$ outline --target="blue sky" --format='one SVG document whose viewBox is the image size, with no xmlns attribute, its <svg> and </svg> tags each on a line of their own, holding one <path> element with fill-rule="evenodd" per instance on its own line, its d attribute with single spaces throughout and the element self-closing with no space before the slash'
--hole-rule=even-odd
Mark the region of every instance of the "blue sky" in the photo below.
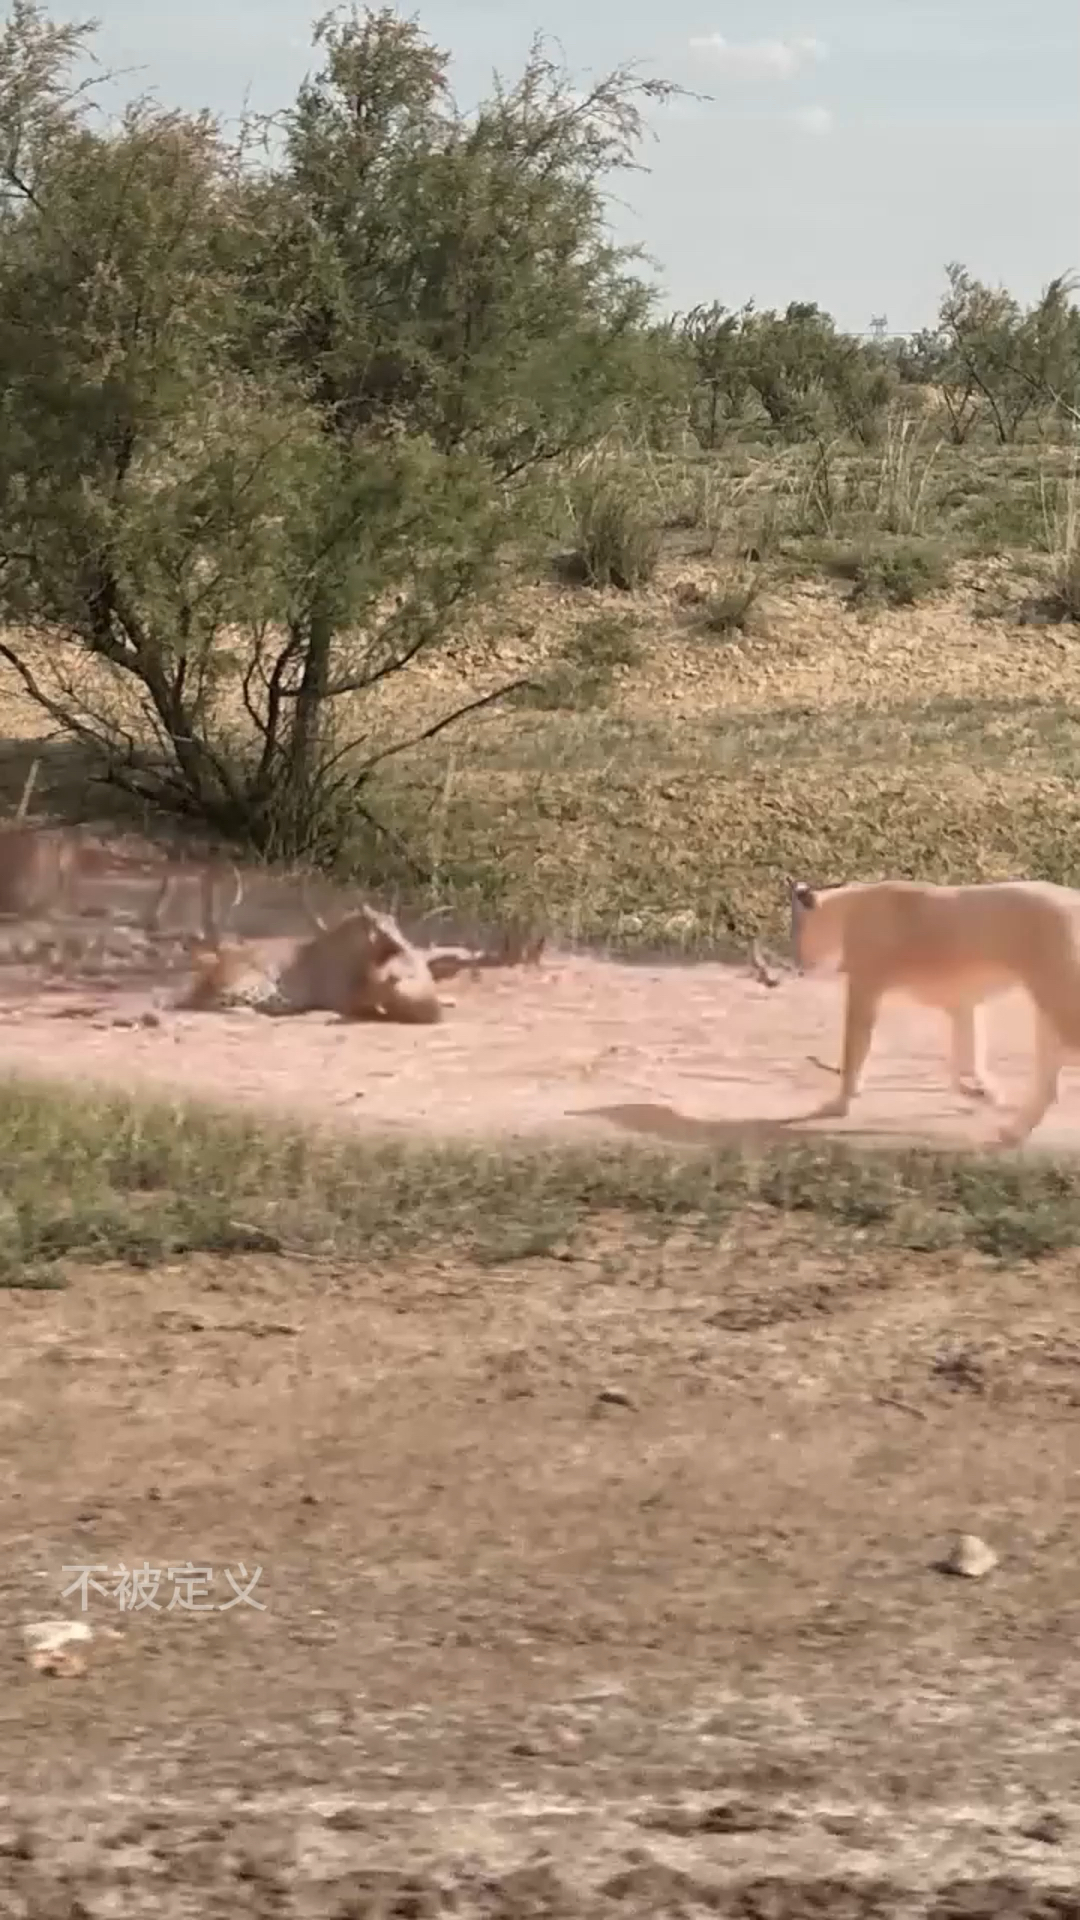
<svg viewBox="0 0 1080 1920">
<path fill-rule="evenodd" d="M 628 60 L 713 97 L 707 104 L 658 108 L 643 157 L 651 172 L 624 177 L 613 216 L 621 238 L 640 241 L 655 261 L 666 305 L 683 308 L 701 299 L 779 307 L 791 299 L 817 299 L 846 327 L 864 329 L 874 314 L 887 314 L 891 330 L 912 330 L 932 320 L 949 258 L 1030 301 L 1053 274 L 1080 267 L 1080 5 L 1071 0 L 709 0 L 431 0 L 401 7 L 454 56 L 454 83 L 464 105 L 486 90 L 493 67 L 515 78 L 536 30 L 557 40 L 574 70 L 586 77 Z M 236 116 L 247 97 L 258 110 L 285 104 L 314 60 L 309 32 L 323 0 L 101 0 L 84 13 L 67 0 L 50 0 L 55 18 L 99 18 L 98 55 L 107 66 L 131 68 L 124 91 L 151 90 L 165 103 Z"/>
</svg>

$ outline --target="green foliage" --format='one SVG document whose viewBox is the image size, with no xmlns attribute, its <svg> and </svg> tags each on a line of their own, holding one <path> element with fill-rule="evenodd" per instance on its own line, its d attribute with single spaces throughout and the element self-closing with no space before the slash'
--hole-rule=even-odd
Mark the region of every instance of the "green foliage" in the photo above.
<svg viewBox="0 0 1080 1920">
<path fill-rule="evenodd" d="M 885 354 L 838 333 L 830 317 L 812 303 L 794 303 L 782 314 L 754 311 L 752 304 L 733 314 L 717 303 L 695 308 L 681 320 L 681 335 L 697 376 L 690 420 L 704 447 L 715 447 L 721 435 L 755 403 L 772 430 L 784 440 L 827 435 L 842 430 L 864 443 L 877 438 L 898 379 Z"/>
<path fill-rule="evenodd" d="M 149 802 L 182 811 L 271 855 L 332 858 L 377 766 L 403 742 L 374 741 L 363 720 L 362 696 L 452 640 L 458 614 L 488 588 L 497 551 L 525 528 L 532 475 L 616 420 L 643 369 L 664 359 L 643 329 L 650 298 L 629 253 L 608 240 L 602 190 L 610 172 L 628 164 L 643 125 L 637 99 L 669 91 L 619 70 L 581 97 L 536 46 L 521 79 L 466 117 L 449 96 L 444 55 L 390 9 L 326 18 L 316 30 L 328 58 L 286 117 L 285 160 L 254 168 L 247 139 L 231 146 L 210 118 L 133 106 L 112 132 L 94 129 L 69 79 L 84 33 L 51 27 L 32 0 L 20 0 L 0 40 L 1 237 L 0 615 L 38 644 L 6 643 L 3 654 L 53 720 L 93 749 L 102 776 Z M 105 668 L 92 707 L 76 684 L 86 652 Z M 630 584 L 645 576 L 641 556 L 629 555 Z"/>
<path fill-rule="evenodd" d="M 790 304 L 783 317 L 771 312 L 749 316 L 745 325 L 747 377 L 774 428 L 785 434 L 823 433 L 841 427 L 862 441 L 875 438 L 895 385 L 887 364 L 859 342 L 838 334 L 830 317 L 810 302 Z"/>
<path fill-rule="evenodd" d="M 718 302 L 694 307 L 681 320 L 680 335 L 695 377 L 689 422 L 703 447 L 711 451 L 719 444 L 723 431 L 740 418 L 752 393 L 743 350 L 743 334 L 750 310 L 731 314 Z"/>
<path fill-rule="evenodd" d="M 645 105 L 673 90 L 620 68 L 581 91 L 537 42 L 519 75 L 466 114 L 450 91 L 447 54 L 389 7 L 329 14 L 315 29 L 321 65 L 276 124 L 284 139 L 258 149 L 251 124 L 231 143 L 210 117 L 133 105 L 114 126 L 90 118 L 90 94 L 73 80 L 88 30 L 54 24 L 35 0 L 14 0 L 0 45 L 0 654 L 54 725 L 92 750 L 95 774 L 271 855 L 334 860 L 395 785 L 386 764 L 413 745 L 409 780 L 419 789 L 427 742 L 458 718 L 514 692 L 536 704 L 603 711 L 615 699 L 626 636 L 581 632 L 540 680 L 531 672 L 440 712 L 425 677 L 412 701 L 410 670 L 463 645 L 481 600 L 569 522 L 579 583 L 646 595 L 665 551 L 722 561 L 720 579 L 689 624 L 719 635 L 745 629 L 767 568 L 815 571 L 824 537 L 857 605 L 906 605 L 948 583 L 947 538 L 971 552 L 1037 548 L 1053 611 L 1077 617 L 1075 482 L 1061 472 L 1080 394 L 1080 314 L 1062 277 L 1028 310 L 953 265 L 936 328 L 905 349 L 864 346 L 810 302 L 767 313 L 709 303 L 659 322 L 635 251 L 614 244 L 607 217 L 612 178 L 635 164 Z M 498 797 L 500 847 L 532 829 L 517 794 Z M 670 606 L 660 614 L 660 645 L 672 644 Z M 733 675 L 754 649 L 727 650 Z"/>
<path fill-rule="evenodd" d="M 826 556 L 826 571 L 837 578 L 851 583 L 850 606 L 870 609 L 883 606 L 909 608 L 933 593 L 944 590 L 950 582 L 950 565 L 941 548 L 930 540 L 879 538 L 865 540 Z"/>
<path fill-rule="evenodd" d="M 645 337 L 651 294 L 635 270 L 636 252 L 611 243 L 601 187 L 611 174 L 629 166 L 644 128 L 638 98 L 662 98 L 675 89 L 616 70 L 579 97 L 566 73 L 535 42 L 520 79 L 464 114 L 449 91 L 446 54 L 426 41 L 417 23 L 384 9 L 325 16 L 315 31 L 327 57 L 319 75 L 304 84 L 287 123 L 287 162 L 281 175 L 259 189 L 267 240 L 252 262 L 253 292 L 264 319 L 252 356 L 281 353 L 306 376 L 339 432 L 364 429 L 423 435 L 442 451 L 468 449 L 506 481 L 593 439 L 617 419 L 650 362 L 661 385 L 659 340 Z"/>
<path fill-rule="evenodd" d="M 594 587 L 612 586 L 628 593 L 646 584 L 654 574 L 661 548 L 661 507 L 638 463 L 622 453 L 600 450 L 583 458 L 570 478 L 568 501 L 576 553 L 584 578 Z"/>
<path fill-rule="evenodd" d="M 1080 314 L 1070 297 L 1075 288 L 1065 275 L 1051 280 L 1040 297 L 1026 312 L 1007 291 L 980 283 L 960 263 L 950 263 L 936 328 L 920 334 L 910 350 L 909 364 L 918 377 L 940 390 L 954 444 L 963 445 L 980 422 L 987 419 L 999 444 L 1012 443 L 1030 417 L 1040 423 L 1067 418 L 1080 393 Z"/>
</svg>

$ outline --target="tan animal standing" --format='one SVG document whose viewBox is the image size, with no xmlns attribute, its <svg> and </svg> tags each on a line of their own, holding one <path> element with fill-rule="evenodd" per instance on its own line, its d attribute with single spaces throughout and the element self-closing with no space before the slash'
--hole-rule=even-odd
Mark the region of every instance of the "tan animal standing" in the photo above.
<svg viewBox="0 0 1080 1920">
<path fill-rule="evenodd" d="M 220 862 L 206 861 L 201 863 L 185 862 L 181 867 L 166 867 L 145 918 L 145 926 L 152 932 L 160 932 L 165 910 L 193 879 L 197 886 L 200 909 L 200 932 L 187 937 L 192 954 L 218 950 L 222 943 L 222 917 L 218 911 L 217 899 L 221 878 Z M 233 881 L 233 896 L 225 910 L 224 921 L 228 922 L 244 898 L 243 874 L 234 862 L 228 862 Z"/>
<path fill-rule="evenodd" d="M 1080 892 L 1050 883 L 1023 881 L 948 887 L 901 881 L 840 886 L 817 891 L 802 882 L 792 888 L 792 939 L 797 963 L 804 969 L 835 963 L 847 982 L 839 1092 L 808 1118 L 843 1117 L 858 1093 L 882 999 L 895 992 L 942 1011 L 950 1021 L 950 1075 L 955 1088 L 996 1105 L 1000 1097 L 985 1072 L 984 1003 L 1018 985 L 1026 991 L 1035 1009 L 1035 1064 L 1028 1095 L 997 1136 L 1001 1145 L 1018 1145 L 1038 1125 L 1057 1098 L 1060 1072 L 1067 1056 L 1080 1051 Z"/>
<path fill-rule="evenodd" d="M 134 874 L 142 881 L 147 863 L 86 840 L 78 829 L 44 826 L 20 822 L 0 823 L 0 916 L 22 919 L 51 917 L 58 909 L 76 914 L 87 908 L 83 896 L 86 884 L 105 873 Z M 158 932 L 164 911 L 174 897 L 193 879 L 200 890 L 203 928 L 216 929 L 215 890 L 218 883 L 216 864 L 184 862 L 179 867 L 166 865 L 149 909 L 140 923 L 149 934 Z M 228 911 L 236 909 L 244 889 L 238 868 L 232 866 L 237 891 Z"/>
<path fill-rule="evenodd" d="M 0 825 L 0 915 L 23 918 L 51 915 L 56 908 L 74 905 L 77 895 L 79 841 L 70 830 L 17 823 Z"/>
</svg>

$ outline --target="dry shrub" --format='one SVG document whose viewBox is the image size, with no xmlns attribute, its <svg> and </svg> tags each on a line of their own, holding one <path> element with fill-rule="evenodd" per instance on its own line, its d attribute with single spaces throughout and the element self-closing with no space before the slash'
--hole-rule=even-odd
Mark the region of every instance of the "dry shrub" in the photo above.
<svg viewBox="0 0 1080 1920">
<path fill-rule="evenodd" d="M 660 505 L 641 468 L 624 454 L 600 450 L 585 457 L 572 474 L 568 490 L 568 503 L 576 552 L 584 578 L 594 587 L 634 592 L 652 580 L 660 554 L 662 534 Z"/>
</svg>

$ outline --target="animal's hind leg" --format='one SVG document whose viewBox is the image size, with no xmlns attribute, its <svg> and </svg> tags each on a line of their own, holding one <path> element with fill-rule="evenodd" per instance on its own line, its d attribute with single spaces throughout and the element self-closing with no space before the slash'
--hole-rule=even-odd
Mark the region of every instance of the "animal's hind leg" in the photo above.
<svg viewBox="0 0 1080 1920">
<path fill-rule="evenodd" d="M 862 1073 L 870 1047 L 880 1002 L 880 993 L 848 981 L 840 1077 L 841 1084 L 839 1092 L 805 1117 L 811 1119 L 839 1118 L 845 1116 L 859 1090 Z"/>
<path fill-rule="evenodd" d="M 997 1136 L 998 1143 L 1004 1146 L 1018 1145 L 1036 1128 L 1058 1096 L 1059 1075 L 1064 1062 L 1064 1050 L 1056 1030 L 1042 1014 L 1038 1012 L 1036 1019 L 1034 1073 L 1027 1098 L 1011 1120 L 1000 1129 Z"/>
<path fill-rule="evenodd" d="M 985 1100 L 992 1105 L 998 1104 L 999 1092 L 986 1072 L 986 1047 L 983 1008 L 979 1005 L 966 1004 L 950 1010 L 951 1037 L 950 1056 L 950 1076 L 955 1089 L 966 1096 Z"/>
</svg>

